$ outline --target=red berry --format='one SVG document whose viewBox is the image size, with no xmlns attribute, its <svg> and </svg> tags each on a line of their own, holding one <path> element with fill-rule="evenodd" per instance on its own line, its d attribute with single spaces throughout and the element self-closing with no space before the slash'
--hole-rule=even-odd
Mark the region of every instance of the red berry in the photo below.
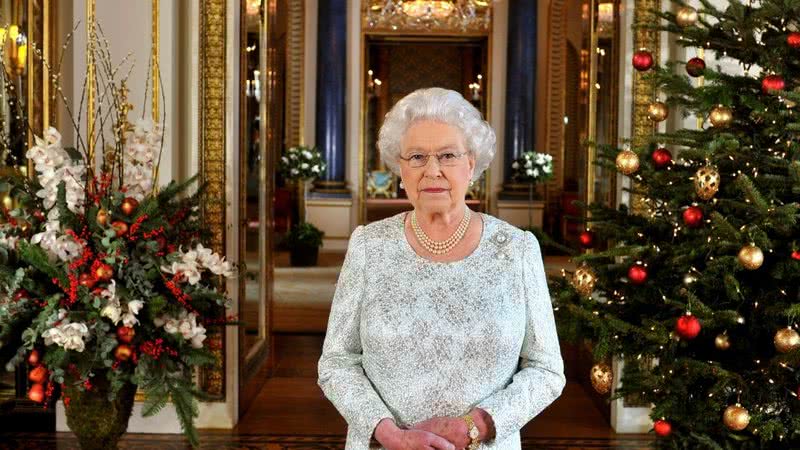
<svg viewBox="0 0 800 450">
<path fill-rule="evenodd" d="M 79 277 L 79 284 L 91 290 L 94 285 L 96 284 L 97 280 L 91 274 L 87 273 L 82 273 Z"/>
<path fill-rule="evenodd" d="M 671 425 L 667 420 L 660 419 L 654 422 L 654 430 L 657 435 L 663 437 L 669 436 L 671 433 Z"/>
<path fill-rule="evenodd" d="M 800 261 L 800 250 L 796 250 L 791 253 L 791 255 L 792 259 Z"/>
<path fill-rule="evenodd" d="M 647 269 L 644 265 L 640 264 L 635 264 L 629 268 L 628 273 L 628 277 L 630 281 L 634 284 L 643 284 L 647 280 L 648 274 Z"/>
<path fill-rule="evenodd" d="M 698 335 L 701 330 L 701 323 L 695 316 L 687 314 L 678 319 L 676 323 L 675 330 L 676 332 L 681 338 L 689 340 L 694 339 Z"/>
<path fill-rule="evenodd" d="M 14 302 L 17 302 L 23 299 L 29 299 L 30 297 L 29 293 L 25 290 L 23 289 L 19 289 L 14 293 L 12 298 Z"/>
</svg>

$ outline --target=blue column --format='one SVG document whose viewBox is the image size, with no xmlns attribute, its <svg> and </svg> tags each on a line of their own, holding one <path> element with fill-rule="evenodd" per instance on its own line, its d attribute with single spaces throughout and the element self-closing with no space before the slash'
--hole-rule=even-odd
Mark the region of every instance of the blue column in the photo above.
<svg viewBox="0 0 800 450">
<path fill-rule="evenodd" d="M 347 194 L 345 178 L 346 151 L 345 142 L 345 106 L 346 84 L 346 56 L 347 0 L 320 0 L 318 4 L 317 77 L 316 94 L 316 144 L 327 162 L 327 171 L 316 181 L 317 191 L 330 193 Z"/>
<path fill-rule="evenodd" d="M 504 180 L 507 184 L 511 182 L 512 162 L 526 151 L 534 150 L 535 140 L 535 104 L 537 25 L 537 0 L 516 0 L 508 2 L 508 38 L 506 111 L 505 123 Z"/>
</svg>

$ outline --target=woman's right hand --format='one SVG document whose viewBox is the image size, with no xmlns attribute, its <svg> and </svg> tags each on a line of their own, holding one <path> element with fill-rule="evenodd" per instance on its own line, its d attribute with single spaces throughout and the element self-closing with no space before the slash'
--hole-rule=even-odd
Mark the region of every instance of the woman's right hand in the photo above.
<svg viewBox="0 0 800 450">
<path fill-rule="evenodd" d="M 412 429 L 406 430 L 400 428 L 390 419 L 383 419 L 376 428 L 375 433 L 376 440 L 387 450 L 456 450 L 453 444 L 444 438 L 428 431 Z"/>
</svg>

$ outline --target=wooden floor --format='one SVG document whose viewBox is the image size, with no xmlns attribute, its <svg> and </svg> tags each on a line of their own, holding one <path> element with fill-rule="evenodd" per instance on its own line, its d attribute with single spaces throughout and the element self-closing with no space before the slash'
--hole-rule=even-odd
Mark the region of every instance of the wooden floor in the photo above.
<svg viewBox="0 0 800 450">
<path fill-rule="evenodd" d="M 276 366 L 274 376 L 267 381 L 251 409 L 244 416 L 235 429 L 222 431 L 208 430 L 201 431 L 202 449 L 343 449 L 345 444 L 346 423 L 316 385 L 316 365 L 321 352 L 322 335 L 301 335 L 283 334 L 276 336 Z M 522 429 L 523 449 L 647 449 L 653 439 L 647 435 L 618 435 L 613 432 L 582 386 L 569 381 L 562 396 L 539 416 Z M 69 433 L 0 433 L 0 449 L 67 449 L 78 448 L 74 437 Z M 119 447 L 125 449 L 181 449 L 190 448 L 181 435 L 161 435 L 127 434 Z"/>
</svg>

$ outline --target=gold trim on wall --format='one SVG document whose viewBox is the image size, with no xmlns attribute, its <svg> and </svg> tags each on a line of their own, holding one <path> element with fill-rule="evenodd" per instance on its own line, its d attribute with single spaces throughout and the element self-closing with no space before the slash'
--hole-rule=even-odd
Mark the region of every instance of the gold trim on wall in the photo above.
<svg viewBox="0 0 800 450">
<path fill-rule="evenodd" d="M 152 117 L 154 122 L 159 122 L 160 83 L 160 69 L 159 65 L 160 61 L 159 50 L 159 0 L 152 0 L 152 9 L 151 32 L 152 36 L 151 73 L 152 97 Z"/>
<path fill-rule="evenodd" d="M 225 143 L 226 47 L 226 0 L 203 0 L 200 9 L 200 112 L 200 174 L 206 188 L 202 210 L 203 220 L 212 232 L 211 249 L 218 254 L 225 254 L 225 222 L 226 218 L 225 175 L 225 164 L 226 160 Z M 213 328 L 208 336 L 208 347 L 214 354 L 216 361 L 215 367 L 200 369 L 200 385 L 204 392 L 220 401 L 225 400 L 224 378 L 225 374 L 224 353 L 224 328 Z"/>
<path fill-rule="evenodd" d="M 287 41 L 286 96 L 286 134 L 287 140 L 286 145 L 291 146 L 304 145 L 304 125 L 303 117 L 305 96 L 304 87 L 304 60 L 305 54 L 304 50 L 305 40 L 305 2 L 299 1 L 287 1 L 288 24 Z"/>
<path fill-rule="evenodd" d="M 553 44 L 548 47 L 547 64 L 548 94 L 547 107 L 548 114 L 546 132 L 546 152 L 552 155 L 555 175 L 552 181 L 547 182 L 548 186 L 556 192 L 563 190 L 564 182 L 564 159 L 565 155 L 564 142 L 564 122 L 566 99 L 565 81 L 566 75 L 566 49 L 567 41 L 565 33 L 566 29 L 565 0 L 553 0 L 550 6 L 548 25 L 548 37 Z"/>
<path fill-rule="evenodd" d="M 632 145 L 636 147 L 646 144 L 648 138 L 652 136 L 657 127 L 655 123 L 649 119 L 647 112 L 648 106 L 655 100 L 656 86 L 653 79 L 647 79 L 642 72 L 634 71 L 633 80 L 632 131 L 631 129 Z M 659 31 L 642 27 L 643 24 L 657 23 L 659 19 L 653 12 L 661 10 L 661 0 L 635 0 L 633 16 L 633 52 L 643 47 L 652 53 L 656 65 L 660 60 L 661 35 Z M 632 210 L 636 212 L 646 210 L 642 197 L 631 195 Z"/>
</svg>

